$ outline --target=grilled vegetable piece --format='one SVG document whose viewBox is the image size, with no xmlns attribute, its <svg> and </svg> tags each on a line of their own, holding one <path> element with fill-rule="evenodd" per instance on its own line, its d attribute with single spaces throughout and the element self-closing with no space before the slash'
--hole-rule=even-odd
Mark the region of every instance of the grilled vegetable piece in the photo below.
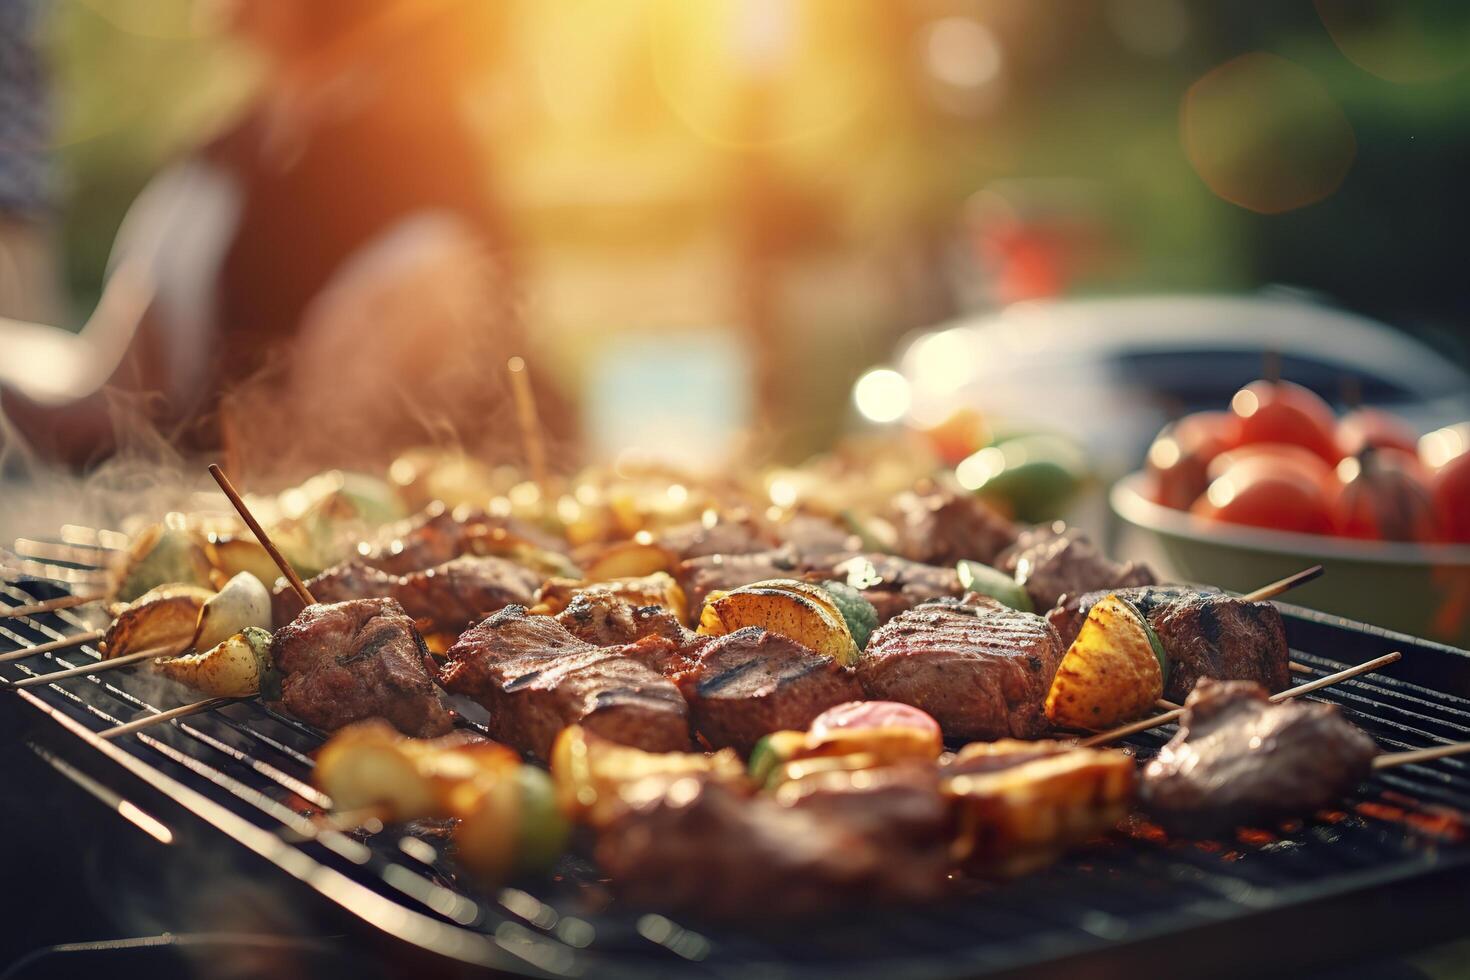
<svg viewBox="0 0 1470 980">
<path fill-rule="evenodd" d="M 747 764 L 747 770 L 751 780 L 758 784 L 764 784 L 773 771 L 778 767 L 798 757 L 806 747 L 807 732 L 787 730 L 769 733 L 757 741 L 750 754 Z"/>
<path fill-rule="evenodd" d="M 641 542 L 637 540 L 627 540 L 613 543 L 598 549 L 583 565 L 583 575 L 588 581 L 603 582 L 644 577 L 659 572 L 672 572 L 678 567 L 679 559 L 672 551 L 658 544 Z"/>
<path fill-rule="evenodd" d="M 635 607 L 660 606 L 672 612 L 682 625 L 687 624 L 685 594 L 681 586 L 667 572 L 659 571 L 641 577 L 602 581 L 552 578 L 538 590 L 532 611 L 538 614 L 555 615 L 565 610 L 576 596 L 585 592 L 596 592 L 614 595 Z"/>
<path fill-rule="evenodd" d="M 114 567 L 113 573 L 117 586 L 115 593 L 124 600 L 134 600 L 155 589 L 173 583 L 204 587 L 209 585 L 210 565 L 199 539 L 186 525 L 184 514 L 170 513 L 163 523 L 149 526 L 134 538 L 120 564 Z"/>
<path fill-rule="evenodd" d="M 211 567 L 210 581 L 217 588 L 221 588 L 232 578 L 242 572 L 249 572 L 269 588 L 281 575 L 273 560 L 258 541 L 252 538 L 211 533 L 205 540 L 204 549 Z"/>
<path fill-rule="evenodd" d="M 254 625 L 247 627 L 204 651 L 154 660 L 155 669 L 164 676 L 184 684 L 211 697 L 247 697 L 260 693 L 263 678 L 274 669 L 270 654 L 271 633 Z"/>
<path fill-rule="evenodd" d="M 1146 622 L 1130 604 L 1114 594 L 1093 605 L 1078 635 L 1062 659 L 1045 702 L 1046 715 L 1052 723 L 1062 727 L 1094 731 L 1105 729 L 1143 715 L 1164 693 L 1164 673 Z"/>
<path fill-rule="evenodd" d="M 558 807 L 569 818 L 588 823 L 595 827 L 605 825 L 625 808 L 620 791 L 647 777 L 677 777 L 689 775 L 702 775 L 733 784 L 745 786 L 745 768 L 733 750 L 727 748 L 711 754 L 683 752 L 649 752 L 602 738 L 576 724 L 563 730 L 555 742 L 551 755 L 551 770 Z"/>
<path fill-rule="evenodd" d="M 1008 877 L 1026 873 L 1050 863 L 1071 847 L 1106 832 L 1127 814 L 1134 794 L 1135 770 L 1132 758 L 1121 751 L 1072 748 L 1063 743 L 1010 743 L 1019 747 L 1009 759 L 988 759 L 988 771 L 964 771 L 966 766 L 976 767 L 979 754 L 961 751 L 952 773 L 943 780 L 942 789 L 953 801 L 959 827 L 951 854 L 961 865 L 972 871 Z"/>
<path fill-rule="evenodd" d="M 268 629 L 272 626 L 271 596 L 265 585 L 253 574 L 242 571 L 226 582 L 219 592 L 207 599 L 200 611 L 191 645 L 196 650 L 208 650 L 249 627 Z"/>
<path fill-rule="evenodd" d="M 201 610 L 214 593 L 207 589 L 191 584 L 175 583 L 157 587 L 114 611 L 115 619 L 108 629 L 101 644 L 103 656 L 109 659 L 148 649 L 159 648 L 159 652 L 179 652 L 188 648 L 195 634 Z"/>
<path fill-rule="evenodd" d="M 748 626 L 759 626 L 797 641 L 815 652 L 829 656 L 845 666 L 853 666 L 860 658 L 860 651 L 834 598 L 825 589 L 811 583 L 785 579 L 771 579 L 725 592 L 711 593 L 704 607 L 697 632 L 704 635 L 720 636 Z"/>
<path fill-rule="evenodd" d="M 973 592 L 989 596 L 1014 609 L 1025 612 L 1034 612 L 1034 605 L 1028 593 L 1014 578 L 991 566 L 976 561 L 962 560 L 957 563 L 956 569 L 961 585 L 966 592 Z"/>
<path fill-rule="evenodd" d="M 938 722 L 919 709 L 893 702 L 854 701 L 833 707 L 817 717 L 807 732 L 791 731 L 774 732 L 759 741 L 751 753 L 748 765 L 749 776 L 760 785 L 773 788 L 795 778 L 830 769 L 851 770 L 881 767 L 910 762 L 934 763 L 942 751 L 942 737 Z"/>
<path fill-rule="evenodd" d="M 540 768 L 518 764 L 507 779 L 503 774 L 483 775 L 460 784 L 452 795 L 454 815 L 460 820 L 453 833 L 457 857 L 476 874 L 489 880 L 501 880 L 517 873 L 537 872 L 550 868 L 566 849 L 571 826 L 558 809 L 551 777 Z"/>
<path fill-rule="evenodd" d="M 318 752 L 312 781 L 330 796 L 338 811 L 381 807 L 387 820 L 399 821 L 456 815 L 455 793 L 462 784 L 488 776 L 506 777 L 521 765 L 519 756 L 509 747 L 472 735 L 458 732 L 435 739 L 416 739 L 405 736 L 379 718 L 347 725 L 331 737 Z"/>
<path fill-rule="evenodd" d="M 865 649 L 870 634 L 878 627 L 878 616 L 875 608 L 857 589 L 842 581 L 828 581 L 821 583 L 822 587 L 829 593 L 842 616 L 859 650 Z"/>
</svg>

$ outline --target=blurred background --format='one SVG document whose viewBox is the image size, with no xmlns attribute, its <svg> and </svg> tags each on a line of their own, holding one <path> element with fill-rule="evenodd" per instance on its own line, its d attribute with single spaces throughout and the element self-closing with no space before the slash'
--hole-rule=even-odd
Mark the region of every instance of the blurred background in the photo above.
<svg viewBox="0 0 1470 980">
<path fill-rule="evenodd" d="M 1163 455 L 1193 465 L 1184 489 L 1134 486 L 1141 502 L 1274 530 L 1342 533 L 1343 487 L 1369 470 L 1368 509 L 1438 508 L 1438 528 L 1374 529 L 1364 536 L 1423 543 L 1470 541 L 1470 462 L 1436 476 L 1469 442 L 1470 394 L 1470 289 L 1460 240 L 1470 151 L 1470 6 L 1455 0 L 1318 0 L 1245 5 L 1173 0 L 312 0 L 3 0 L 0 12 L 0 472 L 58 502 L 40 467 L 130 460 L 132 485 L 159 484 L 158 462 L 178 450 L 221 451 L 231 470 L 260 487 L 335 466 L 380 472 L 407 447 L 431 445 L 498 462 L 523 462 L 506 357 L 524 356 L 547 440 L 560 467 L 639 456 L 694 470 L 795 464 L 851 434 L 921 435 L 940 472 L 1024 519 L 1107 524 L 1107 487 L 1140 466 L 1161 425 L 1199 411 L 1222 413 L 1240 387 L 1261 377 L 1299 382 L 1330 403 L 1305 405 L 1329 444 L 1314 464 L 1308 517 L 1281 504 L 1280 485 L 1257 488 L 1264 511 L 1205 502 L 1207 459 L 1164 432 Z M 1387 476 L 1335 442 L 1331 414 L 1364 405 L 1391 410 L 1369 440 L 1418 456 Z M 777 506 L 802 506 L 821 469 L 769 481 Z M 1174 557 L 1176 573 L 1234 585 L 1229 569 Z M 1163 516 L 1133 509 L 1123 519 L 1168 540 Z M 1458 630 L 1470 610 L 1470 578 L 1452 588 Z M 1303 444 L 1303 436 L 1272 428 L 1242 441 Z M 1467 560 L 1412 554 L 1419 571 Z"/>
<path fill-rule="evenodd" d="M 1470 158 L 1470 9 L 1457 2 L 1290 2 L 1244 5 L 1165 0 L 911 0 L 632 0 L 543 3 L 367 0 L 316 39 L 344 67 L 360 61 L 382 85 L 413 86 L 425 63 L 452 63 L 452 78 L 428 86 L 462 118 L 472 144 L 446 141 L 445 152 L 474 152 L 474 175 L 501 212 L 501 250 L 515 261 L 511 296 L 537 367 L 582 401 L 593 440 L 617 447 L 628 440 L 626 414 L 604 411 L 653 376 L 687 376 L 667 396 L 703 406 L 691 423 L 768 422 L 781 455 L 797 457 L 826 445 L 849 420 L 851 383 L 916 328 L 1029 298 L 1149 292 L 1238 292 L 1285 286 L 1391 323 L 1461 365 L 1469 361 L 1470 280 L 1461 269 L 1459 206 Z M 95 307 L 122 218 L 152 177 L 234 126 L 272 75 L 256 29 L 225 0 L 7 0 L 4 31 L 35 30 L 32 52 L 9 37 L 4 64 L 38 99 L 29 133 L 41 172 L 21 217 L 39 231 L 21 281 L 0 285 L 9 314 L 79 327 Z M 339 179 L 369 182 L 382 161 L 364 159 Z"/>
</svg>

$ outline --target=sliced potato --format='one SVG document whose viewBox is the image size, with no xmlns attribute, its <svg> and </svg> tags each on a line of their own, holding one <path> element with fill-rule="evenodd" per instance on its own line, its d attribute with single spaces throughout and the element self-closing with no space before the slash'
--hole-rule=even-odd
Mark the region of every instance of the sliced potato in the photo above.
<svg viewBox="0 0 1470 980">
<path fill-rule="evenodd" d="M 200 611 L 191 645 L 196 650 L 208 650 L 249 627 L 268 629 L 272 626 L 271 596 L 265 585 L 254 574 L 243 570 L 230 579 L 218 593 L 206 600 Z"/>
<path fill-rule="evenodd" d="M 1146 624 L 1129 604 L 1114 594 L 1093 605 L 1078 635 L 1061 662 L 1045 702 L 1046 716 L 1057 726 L 1090 731 L 1103 730 L 1142 716 L 1163 694 L 1164 677 Z"/>
<path fill-rule="evenodd" d="M 153 660 L 157 672 L 211 697 L 246 697 L 260 693 L 263 677 L 274 667 L 270 655 L 271 633 L 256 626 L 248 626 L 205 651 Z"/>
<path fill-rule="evenodd" d="M 710 593 L 701 615 L 698 630 L 699 634 L 720 636 L 748 626 L 759 626 L 797 641 L 816 652 L 832 657 L 845 666 L 855 665 L 861 654 L 841 610 L 830 593 L 815 584 L 795 580 L 773 579 L 727 591 Z"/>
<path fill-rule="evenodd" d="M 105 658 L 109 659 L 148 649 L 158 649 L 161 654 L 176 653 L 188 648 L 195 633 L 200 613 L 205 603 L 215 593 L 198 585 L 175 583 L 156 587 L 133 601 L 113 609 L 114 620 L 107 630 L 100 648 Z"/>
<path fill-rule="evenodd" d="M 620 791 L 648 777 L 661 776 L 673 777 L 706 774 L 714 778 L 746 786 L 745 768 L 736 752 L 727 748 L 711 754 L 678 752 L 654 753 L 610 741 L 574 725 L 563 730 L 554 744 L 551 755 L 551 770 L 558 808 L 570 819 L 586 822 L 594 826 L 604 825 L 623 808 Z"/>
<path fill-rule="evenodd" d="M 673 572 L 678 564 L 678 558 L 668 549 L 656 544 L 630 540 L 613 543 L 597 550 L 589 560 L 583 562 L 584 576 L 588 581 L 599 582 L 639 578 L 659 572 Z"/>
</svg>

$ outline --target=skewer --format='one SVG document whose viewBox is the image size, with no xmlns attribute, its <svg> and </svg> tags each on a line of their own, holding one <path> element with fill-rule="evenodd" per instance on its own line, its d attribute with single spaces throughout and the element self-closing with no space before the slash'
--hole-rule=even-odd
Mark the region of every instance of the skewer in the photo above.
<svg viewBox="0 0 1470 980">
<path fill-rule="evenodd" d="M 107 597 L 101 594 L 89 594 L 87 595 L 67 595 L 26 605 L 6 607 L 0 606 L 0 618 L 15 618 L 36 615 L 58 610 L 71 608 L 103 600 Z"/>
<path fill-rule="evenodd" d="M 547 451 L 525 360 L 519 356 L 512 356 L 507 363 L 507 370 L 511 384 L 525 457 L 534 482 L 544 495 L 548 492 Z"/>
<path fill-rule="evenodd" d="M 240 698 L 219 697 L 191 703 L 104 730 L 98 733 L 99 737 L 109 739 L 120 737 L 154 725 L 178 718 L 200 713 L 237 702 Z"/>
<path fill-rule="evenodd" d="M 1303 695 L 1377 669 L 1401 659 L 1401 654 L 1397 651 L 1272 695 L 1269 700 L 1276 703 Z M 1185 708 L 1176 707 L 1161 714 L 1142 719 L 1084 739 L 1078 743 L 1082 747 L 1094 747 L 1112 742 L 1121 738 L 1173 722 L 1183 715 Z"/>
<path fill-rule="evenodd" d="M 7 684 L 9 689 L 16 690 L 49 684 L 54 682 L 71 678 L 90 675 L 138 663 L 147 659 L 170 656 L 178 653 L 178 644 L 164 647 L 159 647 L 50 673 L 37 675 Z"/>
<path fill-rule="evenodd" d="M 1379 770 L 1404 765 L 1423 762 L 1470 753 L 1470 740 L 1420 749 L 1376 756 L 1373 762 L 1373 770 Z"/>
<path fill-rule="evenodd" d="M 1255 590 L 1240 597 L 1244 601 L 1252 602 L 1265 601 L 1313 580 L 1321 576 L 1324 572 L 1324 566 L 1318 564 Z"/>
<path fill-rule="evenodd" d="M 315 605 L 316 601 L 295 570 L 279 551 L 250 511 L 240 495 L 218 464 L 210 464 L 208 470 L 262 546 L 267 552 L 291 585 L 293 589 L 306 605 Z"/>
<path fill-rule="evenodd" d="M 105 636 L 105 630 L 93 630 L 62 638 L 8 653 L 0 654 L 0 663 L 8 663 L 51 652 L 60 649 L 94 642 L 101 639 Z"/>
</svg>

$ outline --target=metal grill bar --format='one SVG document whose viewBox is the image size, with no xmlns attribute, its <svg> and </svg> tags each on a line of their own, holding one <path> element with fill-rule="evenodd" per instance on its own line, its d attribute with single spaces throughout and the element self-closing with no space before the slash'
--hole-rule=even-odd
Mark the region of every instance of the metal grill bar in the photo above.
<svg viewBox="0 0 1470 980">
<path fill-rule="evenodd" d="M 277 862 L 299 877 L 318 867 L 369 890 L 388 902 L 451 928 L 464 944 L 422 943 L 466 962 L 487 962 L 488 950 L 516 957 L 523 971 L 637 976 L 655 970 L 691 976 L 747 975 L 768 971 L 807 976 L 888 976 L 901 964 L 904 975 L 945 975 L 1015 968 L 1283 908 L 1333 890 L 1340 893 L 1458 863 L 1470 877 L 1470 849 L 1458 841 L 1460 814 L 1470 812 L 1470 760 L 1446 759 L 1376 773 L 1342 809 L 1279 832 L 1241 832 L 1235 841 L 1199 844 L 1161 840 L 1142 824 L 1040 873 L 1007 883 L 975 886 L 972 893 L 920 910 L 885 910 L 805 927 L 798 933 L 750 933 L 683 922 L 613 906 L 591 913 L 588 897 L 602 889 L 595 869 L 575 855 L 564 860 L 555 878 L 486 894 L 462 881 L 436 841 L 395 828 L 361 839 L 317 826 L 311 815 L 331 802 L 310 784 L 311 756 L 322 733 L 250 701 L 189 717 L 117 741 L 113 748 L 241 821 L 230 834 L 260 852 L 265 834 L 294 858 Z M 1470 738 L 1470 702 L 1401 676 L 1366 675 L 1313 696 L 1338 704 L 1385 747 L 1399 749 Z M 161 679 L 119 670 L 78 683 L 40 686 L 26 695 L 91 733 L 193 698 L 186 690 Z M 0 622 L 0 648 L 24 648 L 85 630 L 93 625 L 75 609 Z M 81 645 L 0 666 L 7 680 L 47 673 L 97 660 L 96 648 Z M 1146 759 L 1173 733 L 1168 727 L 1138 735 L 1127 744 Z M 1296 649 L 1294 656 L 1318 677 L 1349 664 Z M 19 605 L 44 597 L 10 584 L 0 588 L 0 603 Z M 367 918 L 382 908 L 342 897 L 335 898 Z M 1355 663 L 1387 650 L 1362 651 Z"/>
</svg>

